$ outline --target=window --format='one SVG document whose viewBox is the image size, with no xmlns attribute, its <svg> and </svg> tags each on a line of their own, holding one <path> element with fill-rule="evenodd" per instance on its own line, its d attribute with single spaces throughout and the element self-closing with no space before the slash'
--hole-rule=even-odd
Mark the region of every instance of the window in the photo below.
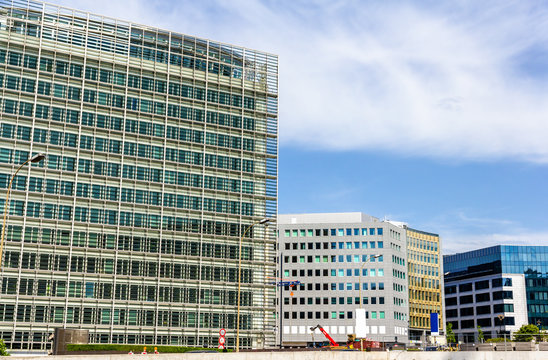
<svg viewBox="0 0 548 360">
<path fill-rule="evenodd" d="M 484 281 L 479 281 L 475 283 L 475 289 L 477 290 L 488 289 L 489 287 L 489 280 L 482 280 Z"/>
<path fill-rule="evenodd" d="M 459 292 L 463 292 L 472 291 L 472 283 L 466 283 L 464 284 L 460 284 L 459 287 Z"/>
<path fill-rule="evenodd" d="M 493 311 L 496 313 L 503 312 L 514 312 L 514 305 L 512 304 L 495 304 L 493 307 Z"/>
<path fill-rule="evenodd" d="M 490 294 L 488 293 L 480 293 L 482 294 L 477 294 L 475 295 L 476 299 L 476 303 L 490 301 Z"/>
<path fill-rule="evenodd" d="M 473 302 L 473 296 L 471 295 L 467 295 L 465 296 L 461 296 L 459 300 L 460 304 L 468 304 Z"/>
<path fill-rule="evenodd" d="M 452 297 L 450 298 L 446 298 L 446 302 L 445 300 L 446 306 L 450 306 L 457 305 L 457 299 L 456 297 Z"/>
<path fill-rule="evenodd" d="M 479 315 L 485 314 L 489 314 L 491 313 L 491 309 L 490 305 L 485 305 L 487 306 L 478 306 L 476 309 L 476 314 Z M 455 311 L 456 313 L 456 308 Z"/>
<path fill-rule="evenodd" d="M 497 292 L 493 292 L 493 300 L 509 299 L 513 299 L 513 292 L 511 291 L 495 291 Z"/>
<path fill-rule="evenodd" d="M 477 319 L 477 325 L 483 327 L 491 327 L 492 325 L 491 319 L 489 318 L 481 318 Z"/>
<path fill-rule="evenodd" d="M 462 320 L 461 323 L 461 328 L 463 329 L 474 328 L 474 320 Z"/>
<path fill-rule="evenodd" d="M 461 317 L 466 316 L 473 316 L 474 314 L 474 308 L 472 307 L 468 307 L 466 308 L 460 308 L 460 315 Z"/>
</svg>

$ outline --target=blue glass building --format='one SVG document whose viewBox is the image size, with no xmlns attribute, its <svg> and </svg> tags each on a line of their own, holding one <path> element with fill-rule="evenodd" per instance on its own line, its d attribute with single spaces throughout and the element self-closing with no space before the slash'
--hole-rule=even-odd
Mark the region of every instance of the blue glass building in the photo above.
<svg viewBox="0 0 548 360">
<path fill-rule="evenodd" d="M 493 328 L 493 333 L 513 331 L 512 326 L 519 328 L 523 323 L 519 323 L 514 315 L 520 313 L 518 306 L 525 306 L 526 320 L 529 324 L 534 324 L 544 328 L 548 328 L 548 246 L 517 246 L 500 245 L 467 252 L 444 256 L 446 314 L 448 319 L 459 332 L 465 333 L 468 329 L 472 329 L 479 325 Z M 520 276 L 523 276 L 524 294 L 526 301 L 521 301 L 521 289 L 519 283 Z M 462 306 L 471 306 L 464 310 Z M 516 277 L 512 275 L 521 275 Z"/>
</svg>

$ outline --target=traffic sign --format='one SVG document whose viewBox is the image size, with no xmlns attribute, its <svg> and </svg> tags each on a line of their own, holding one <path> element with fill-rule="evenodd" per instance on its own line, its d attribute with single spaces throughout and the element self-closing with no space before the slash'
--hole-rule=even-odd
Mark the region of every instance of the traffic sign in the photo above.
<svg viewBox="0 0 548 360">
<path fill-rule="evenodd" d="M 220 336 L 218 341 L 220 345 L 223 345 L 224 344 L 226 340 L 225 337 Z"/>
<path fill-rule="evenodd" d="M 221 336 L 225 336 L 226 332 L 227 331 L 223 328 L 221 328 L 219 332 L 220 337 Z"/>
<path fill-rule="evenodd" d="M 221 343 L 218 347 L 218 349 L 223 349 L 226 347 L 222 344 Z"/>
</svg>

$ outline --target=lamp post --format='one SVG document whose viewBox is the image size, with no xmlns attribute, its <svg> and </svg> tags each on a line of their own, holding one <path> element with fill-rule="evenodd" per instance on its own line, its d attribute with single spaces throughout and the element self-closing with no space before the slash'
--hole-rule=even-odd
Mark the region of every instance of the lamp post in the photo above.
<svg viewBox="0 0 548 360">
<path fill-rule="evenodd" d="M 376 254 L 378 255 L 371 255 L 365 259 L 360 269 L 359 276 L 359 297 L 360 309 L 363 309 L 363 305 L 362 288 L 363 287 L 362 282 L 362 275 L 363 269 L 369 260 L 376 258 L 378 258 L 382 256 L 381 254 Z M 360 351 L 363 351 L 363 338 L 360 337 Z"/>
<path fill-rule="evenodd" d="M 9 197 L 12 183 L 14 179 L 17 174 L 28 162 L 35 163 L 42 161 L 46 157 L 46 153 L 38 153 L 21 164 L 12 176 L 8 185 L 5 205 L 4 208 L 4 213 L 2 231 L 0 242 L 0 270 L 2 267 L 3 249 L 5 238 L 6 227 L 7 215 L 9 207 Z"/>
<path fill-rule="evenodd" d="M 240 296 L 241 290 L 241 271 L 242 255 L 241 257 L 242 249 L 242 243 L 244 238 L 248 231 L 256 225 L 261 224 L 268 224 L 271 220 L 267 218 L 263 219 L 255 222 L 248 226 L 245 230 L 240 239 L 239 244 L 239 251 L 238 256 L 239 254 L 238 271 L 238 280 L 237 303 L 237 327 L 236 342 L 235 351 L 239 353 L 239 339 L 240 321 L 239 317 L 240 313 L 240 308 L 241 300 Z"/>
<path fill-rule="evenodd" d="M 504 321 L 505 316 L 502 314 L 501 314 L 497 316 L 500 322 L 500 327 L 499 334 L 502 338 L 503 319 Z M 504 336 L 505 341 L 506 343 L 506 336 Z"/>
</svg>

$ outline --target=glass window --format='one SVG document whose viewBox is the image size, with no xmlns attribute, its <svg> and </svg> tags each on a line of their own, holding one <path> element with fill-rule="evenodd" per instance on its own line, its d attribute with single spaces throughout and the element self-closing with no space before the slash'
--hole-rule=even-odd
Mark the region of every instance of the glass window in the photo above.
<svg viewBox="0 0 548 360">
<path fill-rule="evenodd" d="M 338 236 L 344 236 L 344 229 L 338 229 Z"/>
<path fill-rule="evenodd" d="M 379 248 L 383 248 L 383 241 L 378 241 L 377 244 L 378 249 Z"/>
<path fill-rule="evenodd" d="M 383 228 L 377 228 L 377 234 L 379 235 L 383 235 Z"/>
<path fill-rule="evenodd" d="M 363 249 L 367 249 L 368 248 L 368 244 L 367 241 L 363 241 L 362 243 L 362 247 Z"/>
<path fill-rule="evenodd" d="M 346 249 L 352 249 L 352 242 L 346 242 Z"/>
<path fill-rule="evenodd" d="M 376 319 L 377 317 L 377 312 L 375 311 L 371 311 L 371 319 Z"/>
<path fill-rule="evenodd" d="M 367 228 L 362 228 L 361 231 L 362 229 L 361 234 L 363 236 L 367 236 Z"/>
<path fill-rule="evenodd" d="M 356 249 L 360 249 L 360 242 L 356 241 L 355 243 L 354 241 L 354 248 Z"/>
<path fill-rule="evenodd" d="M 376 271 L 375 269 L 371 269 L 370 271 L 370 275 L 371 277 L 375 277 L 376 275 Z"/>
<path fill-rule="evenodd" d="M 375 242 L 374 241 L 370 241 L 370 248 L 373 249 L 375 248 Z"/>
<path fill-rule="evenodd" d="M 379 314 L 379 318 L 381 319 L 385 319 L 385 311 L 380 311 Z"/>
<path fill-rule="evenodd" d="M 284 235 L 286 237 L 290 237 L 290 230 L 285 230 Z"/>
<path fill-rule="evenodd" d="M 375 228 L 369 228 L 369 235 L 375 235 Z"/>
</svg>

